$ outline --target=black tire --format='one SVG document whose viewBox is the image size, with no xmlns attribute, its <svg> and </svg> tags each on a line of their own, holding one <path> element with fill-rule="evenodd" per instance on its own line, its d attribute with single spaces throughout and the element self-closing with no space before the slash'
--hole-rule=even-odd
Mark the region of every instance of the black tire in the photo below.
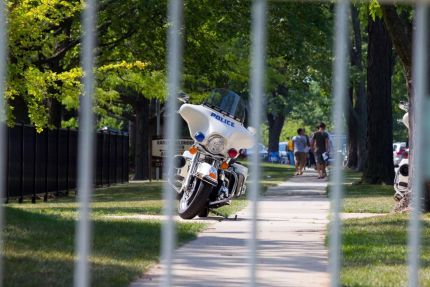
<svg viewBox="0 0 430 287">
<path fill-rule="evenodd" d="M 209 209 L 207 206 L 201 210 L 200 211 L 198 215 L 201 218 L 207 218 L 209 214 Z"/>
<path fill-rule="evenodd" d="M 178 211 L 180 217 L 184 219 L 192 219 L 205 209 L 207 208 L 208 199 L 213 187 L 209 184 L 204 182 L 199 179 L 195 178 L 192 186 L 189 191 L 185 191 L 182 197 L 179 202 Z"/>
</svg>

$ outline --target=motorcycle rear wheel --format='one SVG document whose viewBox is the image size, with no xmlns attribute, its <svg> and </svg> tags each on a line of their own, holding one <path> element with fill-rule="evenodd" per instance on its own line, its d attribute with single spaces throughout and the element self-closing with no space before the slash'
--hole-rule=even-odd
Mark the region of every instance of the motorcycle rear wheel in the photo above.
<svg viewBox="0 0 430 287">
<path fill-rule="evenodd" d="M 213 188 L 210 184 L 206 183 L 199 179 L 195 178 L 192 187 L 189 191 L 184 191 L 184 192 L 179 202 L 178 211 L 180 217 L 184 219 L 192 219 L 200 213 L 207 208 L 207 204 L 209 196 Z"/>
</svg>

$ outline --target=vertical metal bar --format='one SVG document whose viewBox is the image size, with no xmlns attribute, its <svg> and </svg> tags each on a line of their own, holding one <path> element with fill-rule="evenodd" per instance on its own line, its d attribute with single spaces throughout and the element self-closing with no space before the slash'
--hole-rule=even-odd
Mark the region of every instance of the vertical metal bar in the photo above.
<svg viewBox="0 0 430 287">
<path fill-rule="evenodd" d="M 57 128 L 56 131 L 56 149 L 57 147 L 56 154 L 56 168 L 55 166 L 56 174 L 56 193 L 55 191 L 56 196 L 59 196 L 60 188 L 60 182 L 59 178 L 60 174 L 59 169 L 60 145 L 60 128 Z"/>
<path fill-rule="evenodd" d="M 83 82 L 84 88 L 84 92 L 80 99 L 79 124 L 78 155 L 78 178 L 79 218 L 77 225 L 75 237 L 75 245 L 77 249 L 77 258 L 74 269 L 74 287 L 85 287 L 89 286 L 90 280 L 90 276 L 88 259 L 90 252 L 91 231 L 90 220 L 90 201 L 93 187 L 94 141 L 94 119 L 93 112 L 94 76 L 93 72 L 94 64 L 95 33 L 96 13 L 96 0 L 86 0 L 82 17 L 83 29 L 83 37 L 81 57 L 81 61 L 84 74 Z"/>
<path fill-rule="evenodd" d="M 5 141 L 6 146 L 4 150 L 4 155 L 6 160 L 5 169 L 5 179 L 6 195 L 6 199 L 5 203 L 9 203 L 10 191 L 10 163 L 10 147 L 11 129 L 5 125 L 5 129 L 4 133 L 6 136 L 6 143 Z M 0 287 L 1 287 L 1 278 L 2 278 L 0 273 Z M 1 231 L 1 227 L 0 225 L 0 229 Z M 1 234 L 0 237 L 1 239 Z M 1 249 L 1 244 L 0 247 Z M 1 262 L 0 265 L 1 267 Z"/>
<path fill-rule="evenodd" d="M 101 145 L 100 149 L 101 157 L 100 163 L 97 164 L 100 164 L 100 171 L 101 177 L 100 186 L 103 187 L 103 183 L 104 183 L 103 179 L 104 177 L 103 170 L 104 160 L 103 162 L 104 148 L 104 133 L 102 132 L 100 132 L 100 137 Z"/>
<path fill-rule="evenodd" d="M 34 141 L 33 148 L 34 148 L 33 155 L 33 180 L 32 178 L 33 187 L 32 185 L 33 190 L 32 199 L 31 198 L 32 203 L 36 203 L 36 185 L 37 167 L 37 149 L 38 147 L 37 142 L 38 134 L 35 128 L 33 128 Z"/>
<path fill-rule="evenodd" d="M 66 165 L 66 169 L 65 174 L 66 172 L 66 195 L 70 194 L 69 193 L 70 186 L 69 185 L 69 174 L 70 156 L 70 128 L 67 128 L 67 143 L 66 148 L 67 152 Z"/>
<path fill-rule="evenodd" d="M 335 49 L 334 53 L 335 59 L 333 65 L 334 72 L 333 83 L 333 92 L 334 98 L 332 120 L 334 124 L 334 135 L 335 133 L 334 146 L 335 162 L 333 172 L 331 176 L 332 187 L 331 214 L 329 249 L 330 254 L 329 259 L 331 279 L 331 286 L 334 287 L 340 286 L 341 252 L 341 224 L 340 215 L 343 191 L 342 183 L 343 175 L 341 154 L 337 152 L 341 147 L 341 135 L 345 135 L 343 117 L 345 110 L 345 99 L 347 91 L 348 70 L 347 65 L 348 33 L 348 22 L 349 0 L 339 0 L 336 6 L 335 27 L 335 41 L 334 45 Z"/>
<path fill-rule="evenodd" d="M 108 129 L 107 136 L 108 146 L 107 151 L 108 149 L 107 160 L 107 186 L 110 186 L 110 181 L 111 163 L 111 141 L 110 132 Z"/>
<path fill-rule="evenodd" d="M 160 130 L 161 123 L 160 106 L 160 100 L 157 99 L 156 102 L 156 136 L 158 137 L 160 136 L 161 128 Z M 158 181 L 161 177 L 160 172 L 160 168 L 158 167 L 156 167 L 156 178 Z M 152 140 L 151 142 L 151 149 L 152 147 Z M 152 157 L 152 152 L 151 155 Z M 153 141 L 153 138 L 152 139 Z"/>
<path fill-rule="evenodd" d="M 45 132 L 46 135 L 45 138 L 46 143 L 45 148 L 45 188 L 44 202 L 47 202 L 48 200 L 48 180 L 49 162 L 49 129 L 46 129 Z"/>
<path fill-rule="evenodd" d="M 4 99 L 4 95 L 6 83 L 7 57 L 8 38 L 7 35 L 7 9 L 4 1 L 0 1 L 0 197 L 4 197 L 6 194 L 5 189 L 6 185 L 5 182 L 6 156 L 7 156 L 5 148 L 6 148 L 5 137 L 6 139 L 6 112 Z M 3 250 L 3 236 L 4 218 L 4 214 L 3 205 L 0 204 L 0 250 Z M 4 256 L 0 255 L 0 287 L 3 286 L 3 275 L 4 271 L 3 266 L 3 257 Z"/>
<path fill-rule="evenodd" d="M 252 7 L 252 16 L 251 39 L 252 43 L 251 52 L 251 66 L 250 77 L 251 81 L 250 85 L 251 97 L 251 124 L 256 130 L 252 155 L 251 160 L 250 172 L 254 177 L 250 187 L 249 198 L 251 202 L 252 217 L 251 226 L 251 236 L 248 242 L 249 254 L 249 273 L 250 278 L 248 286 L 254 287 L 257 286 L 257 267 L 258 245 L 257 223 L 260 174 L 260 159 L 258 153 L 258 145 L 261 135 L 261 119 L 262 117 L 265 74 L 266 44 L 266 26 L 267 4 L 266 0 L 254 0 Z"/>
<path fill-rule="evenodd" d="M 175 142 L 178 137 L 177 114 L 177 98 L 180 88 L 182 57 L 181 30 L 182 26 L 183 0 L 170 0 L 168 8 L 168 18 L 169 28 L 167 38 L 167 79 L 168 83 L 167 121 L 164 134 L 167 136 L 167 153 L 165 169 L 164 171 L 167 176 L 172 176 L 168 171 L 173 169 L 173 160 L 175 152 Z M 162 281 L 162 286 L 169 287 L 173 285 L 172 274 L 172 262 L 175 243 L 175 223 L 173 218 L 175 205 L 174 202 L 175 198 L 167 179 L 164 184 L 163 195 L 165 203 L 164 212 L 166 219 L 163 225 L 162 232 L 162 247 L 161 254 L 164 266 L 164 271 Z"/>
<path fill-rule="evenodd" d="M 113 179 L 114 178 L 113 182 L 114 184 L 117 183 L 117 163 L 118 165 L 117 156 L 117 148 L 118 144 L 117 139 L 118 138 L 117 134 L 115 134 L 113 135 L 114 143 L 115 143 L 114 146 L 114 175 Z"/>
<path fill-rule="evenodd" d="M 408 235 L 408 286 L 413 287 L 419 286 L 420 253 L 421 237 L 421 223 L 422 201 L 424 182 L 424 176 L 423 167 L 424 163 L 423 158 L 424 151 L 423 147 L 424 131 L 423 117 L 425 110 L 425 99 L 427 91 L 427 53 L 426 49 L 427 45 L 427 23 L 428 9 L 427 4 L 423 1 L 418 1 L 416 8 L 416 14 L 415 23 L 416 27 L 413 44 L 413 75 L 414 89 L 413 102 L 411 106 L 413 121 L 415 124 L 413 134 L 413 145 L 411 149 L 413 162 L 414 176 L 412 179 L 412 205 L 413 209 L 410 217 Z"/>
<path fill-rule="evenodd" d="M 20 192 L 19 203 L 22 203 L 24 198 L 23 199 L 24 191 L 24 169 L 25 165 L 24 156 L 24 123 L 21 123 L 21 128 L 20 132 L 21 136 L 21 140 L 20 144 L 21 150 L 20 149 L 21 156 L 20 161 L 21 159 L 20 166 L 21 166 L 20 173 Z"/>
</svg>

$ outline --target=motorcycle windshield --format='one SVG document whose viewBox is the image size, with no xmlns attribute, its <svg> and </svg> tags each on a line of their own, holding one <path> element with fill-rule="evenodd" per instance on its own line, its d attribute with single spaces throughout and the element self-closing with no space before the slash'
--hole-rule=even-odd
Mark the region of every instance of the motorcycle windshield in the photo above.
<svg viewBox="0 0 430 287">
<path fill-rule="evenodd" d="M 212 92 L 205 102 L 203 104 L 215 110 L 233 118 L 239 122 L 243 123 L 245 118 L 245 110 L 246 108 L 244 102 L 241 97 L 232 91 L 225 89 L 217 89 L 212 91 Z"/>
</svg>

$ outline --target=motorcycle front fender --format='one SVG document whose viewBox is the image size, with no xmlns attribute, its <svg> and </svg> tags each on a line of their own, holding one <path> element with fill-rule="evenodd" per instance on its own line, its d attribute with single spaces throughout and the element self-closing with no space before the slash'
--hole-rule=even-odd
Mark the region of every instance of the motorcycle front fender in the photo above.
<svg viewBox="0 0 430 287">
<path fill-rule="evenodd" d="M 209 164 L 204 162 L 199 162 L 196 169 L 195 176 L 200 179 L 214 186 L 217 186 L 218 182 L 218 172 L 216 168 Z"/>
</svg>

